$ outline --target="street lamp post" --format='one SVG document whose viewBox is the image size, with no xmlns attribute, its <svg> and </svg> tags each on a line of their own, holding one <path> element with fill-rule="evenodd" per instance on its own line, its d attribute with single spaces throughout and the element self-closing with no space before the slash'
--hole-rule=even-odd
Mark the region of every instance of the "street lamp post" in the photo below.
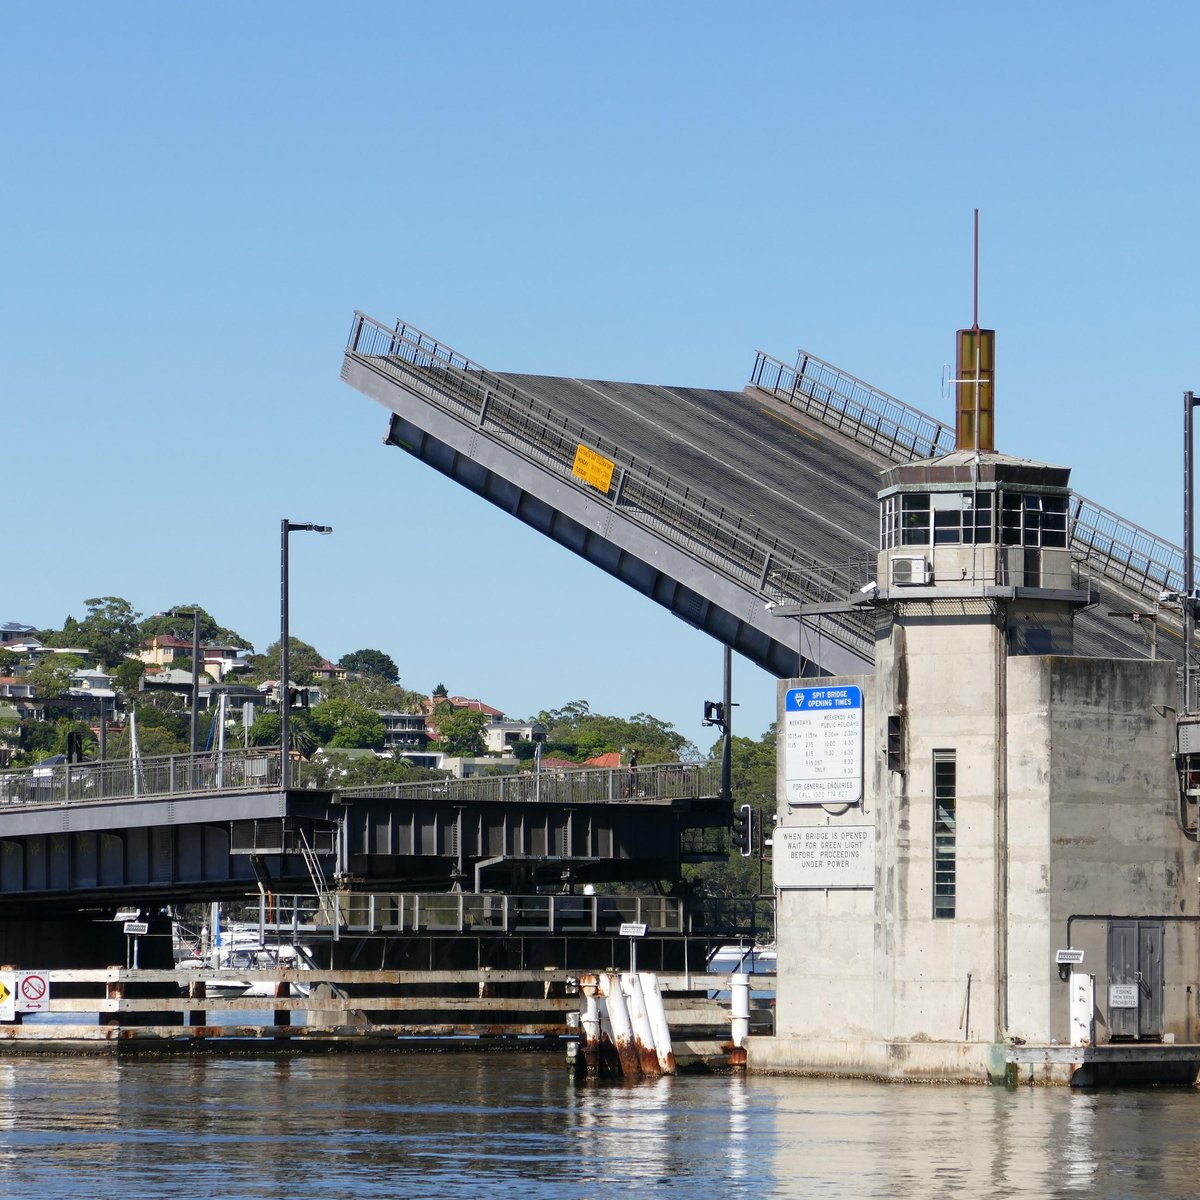
<svg viewBox="0 0 1200 1200">
<path fill-rule="evenodd" d="M 200 623 L 200 609 L 190 610 L 172 609 L 169 616 L 191 616 L 193 620 L 192 647 L 191 711 L 190 720 L 190 752 L 192 756 L 192 770 L 195 771 L 195 757 L 198 752 L 198 704 L 200 661 L 199 628 Z"/>
<path fill-rule="evenodd" d="M 294 523 L 285 518 L 281 522 L 281 596 L 280 677 L 278 688 L 281 735 L 281 789 L 286 792 L 290 782 L 290 739 L 289 720 L 290 700 L 289 677 L 289 584 L 288 539 L 290 533 L 296 531 L 312 531 L 326 536 L 332 532 L 332 527 L 310 523 Z"/>
</svg>

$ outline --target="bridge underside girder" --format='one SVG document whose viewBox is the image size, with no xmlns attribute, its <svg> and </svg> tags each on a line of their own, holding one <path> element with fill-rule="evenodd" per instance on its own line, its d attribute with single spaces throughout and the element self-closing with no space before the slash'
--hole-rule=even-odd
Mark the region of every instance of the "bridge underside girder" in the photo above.
<svg viewBox="0 0 1200 1200">
<path fill-rule="evenodd" d="M 174 799 L 169 824 L 132 824 L 145 817 L 145 804 L 108 802 L 104 828 L 86 808 L 32 810 L 20 814 L 23 832 L 7 831 L 0 841 L 0 910 L 29 904 L 143 900 L 184 902 L 246 895 L 260 890 L 310 892 L 315 886 L 303 853 L 309 847 L 328 881 L 339 872 L 350 885 L 377 888 L 475 886 L 477 879 L 488 887 L 509 885 L 560 886 L 565 883 L 679 878 L 685 835 L 719 831 L 727 825 L 727 807 L 717 797 L 665 803 L 439 802 L 423 799 L 356 796 L 346 802 L 327 793 L 290 792 L 282 810 L 279 794 L 261 793 L 261 812 L 255 815 L 253 797 L 237 796 L 237 818 L 220 821 L 212 798 Z"/>
</svg>

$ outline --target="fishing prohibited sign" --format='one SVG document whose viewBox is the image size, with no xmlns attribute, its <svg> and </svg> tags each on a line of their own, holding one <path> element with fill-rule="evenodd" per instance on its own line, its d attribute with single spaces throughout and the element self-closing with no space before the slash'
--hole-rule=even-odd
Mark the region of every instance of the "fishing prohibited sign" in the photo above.
<svg viewBox="0 0 1200 1200">
<path fill-rule="evenodd" d="M 43 972 L 30 971 L 16 973 L 16 1012 L 36 1012 L 48 1010 L 49 1005 L 49 988 L 47 976 Z"/>
<path fill-rule="evenodd" d="M 857 805 L 863 798 L 863 704 L 861 687 L 848 685 L 788 689 L 785 698 L 784 740 L 786 800 L 789 806 L 814 805 Z"/>
</svg>

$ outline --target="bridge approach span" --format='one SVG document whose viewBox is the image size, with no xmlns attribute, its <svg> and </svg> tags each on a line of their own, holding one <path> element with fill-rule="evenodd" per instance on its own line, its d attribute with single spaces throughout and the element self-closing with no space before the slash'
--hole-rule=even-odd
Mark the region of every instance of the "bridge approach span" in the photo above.
<svg viewBox="0 0 1200 1200">
<path fill-rule="evenodd" d="M 192 901 L 270 892 L 343 888 L 518 889 L 579 883 L 678 878 L 683 863 L 725 856 L 729 806 L 721 801 L 719 763 L 643 765 L 632 787 L 627 770 L 577 770 L 327 791 L 305 786 L 303 762 L 287 792 L 279 790 L 277 754 L 231 752 L 144 760 L 135 771 L 129 762 L 83 763 L 0 773 L 0 909 L 109 900 Z"/>
</svg>

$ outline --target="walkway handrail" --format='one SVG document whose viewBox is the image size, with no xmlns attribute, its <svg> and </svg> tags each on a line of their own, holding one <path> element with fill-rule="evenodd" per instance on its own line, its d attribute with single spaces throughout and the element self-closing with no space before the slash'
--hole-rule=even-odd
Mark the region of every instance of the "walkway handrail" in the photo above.
<svg viewBox="0 0 1200 1200">
<path fill-rule="evenodd" d="M 516 385 L 404 323 L 389 327 L 357 311 L 345 354 L 477 429 L 593 499 L 601 496 L 626 519 L 653 531 L 672 545 L 759 595 L 764 603 L 835 602 L 848 600 L 864 581 L 849 565 L 827 564 L 805 553 L 584 425 L 566 417 Z M 873 652 L 874 626 L 869 615 L 855 612 L 826 617 L 822 633 L 868 659 Z M 581 444 L 614 463 L 613 482 L 605 494 L 582 481 L 572 470 Z"/>
<path fill-rule="evenodd" d="M 219 792 L 250 792 L 276 789 L 280 787 L 279 749 L 257 748 L 141 758 L 136 763 L 128 759 L 66 763 L 44 763 L 20 770 L 0 772 L 0 814 L 8 805 L 56 806 Z"/>
<path fill-rule="evenodd" d="M 934 457 L 954 449 L 954 429 L 802 349 L 793 367 L 758 350 L 750 383 L 869 448 L 896 462 Z"/>
<path fill-rule="evenodd" d="M 338 934 L 451 933 L 487 934 L 607 933 L 618 937 L 621 924 L 644 923 L 650 935 L 713 935 L 730 938 L 773 939 L 775 908 L 773 896 L 733 897 L 568 894 L 550 893 L 531 895 L 467 892 L 425 893 L 399 892 L 337 892 Z M 328 912 L 309 894 L 274 893 L 271 898 L 272 920 L 266 916 L 265 901 L 261 902 L 258 929 L 264 940 L 277 933 L 309 942 L 334 935 Z"/>
<path fill-rule="evenodd" d="M 633 773 L 627 765 L 615 768 L 544 768 L 538 772 L 457 779 L 428 780 L 412 783 L 377 784 L 341 789 L 339 794 L 346 797 L 383 798 L 471 803 L 544 801 L 549 802 L 608 802 L 681 799 L 720 795 L 720 762 L 713 761 L 694 763 L 643 764 Z"/>
<path fill-rule="evenodd" d="M 896 463 L 946 454 L 954 449 L 954 428 L 802 350 L 794 367 L 758 351 L 750 383 Z M 1184 550 L 1077 493 L 1073 493 L 1071 516 L 1071 548 L 1075 556 L 1112 581 L 1156 600 L 1162 591 L 1186 592 Z"/>
<path fill-rule="evenodd" d="M 0 772 L 0 816 L 12 806 L 51 807 L 164 797 L 272 790 L 280 788 L 278 749 L 256 749 L 144 758 L 135 764 L 127 759 L 64 764 L 43 764 L 20 770 Z M 655 801 L 715 796 L 720 793 L 720 766 L 717 762 L 645 764 L 632 773 L 628 766 L 613 768 L 545 769 L 538 772 L 459 779 L 445 778 L 406 784 L 382 784 L 335 790 L 346 796 L 405 799 L 466 803 L 545 801 L 549 803 Z M 314 786 L 305 762 L 298 762 L 291 778 L 293 791 Z"/>
</svg>

